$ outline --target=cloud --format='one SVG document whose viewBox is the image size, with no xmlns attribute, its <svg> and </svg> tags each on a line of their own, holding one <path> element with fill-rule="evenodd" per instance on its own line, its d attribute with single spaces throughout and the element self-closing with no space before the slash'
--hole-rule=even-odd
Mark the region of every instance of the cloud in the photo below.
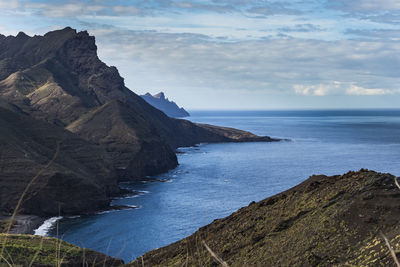
<svg viewBox="0 0 400 267">
<path fill-rule="evenodd" d="M 309 85 L 305 85 L 297 84 L 293 86 L 293 88 L 296 94 L 310 96 L 308 95 L 315 96 L 323 96 L 327 95 L 331 93 L 339 93 L 337 92 L 341 90 L 342 84 L 339 82 L 335 81 L 327 84 Z"/>
<path fill-rule="evenodd" d="M 286 32 L 316 32 L 325 31 L 319 26 L 308 23 L 306 24 L 297 24 L 290 27 L 283 27 L 278 29 L 279 31 Z"/>
<path fill-rule="evenodd" d="M 0 0 L 0 9 L 16 9 L 20 7 L 20 4 L 18 0 Z"/>
<path fill-rule="evenodd" d="M 400 24 L 400 1 L 396 0 L 354 0 L 350 1 L 346 0 L 328 0 L 325 7 L 345 12 L 345 17 L 357 18 L 357 19 L 389 24 L 396 25 Z"/>
<path fill-rule="evenodd" d="M 177 2 L 172 2 L 170 7 L 174 7 L 182 9 L 197 10 L 220 13 L 227 13 L 239 11 L 233 5 L 224 3 L 223 5 L 210 4 L 198 3 L 190 3 L 186 1 L 183 2 L 181 1 Z"/>
<path fill-rule="evenodd" d="M 249 13 L 267 16 L 279 14 L 294 15 L 299 15 L 303 13 L 298 9 L 296 9 L 289 7 L 287 3 L 275 2 L 271 2 L 273 3 L 268 3 L 261 5 L 254 6 L 246 10 Z"/>
<path fill-rule="evenodd" d="M 398 29 L 367 29 L 369 30 L 361 29 L 347 29 L 345 33 L 345 34 L 359 38 L 367 40 L 391 41 L 399 41 L 400 39 L 400 30 Z"/>
<path fill-rule="evenodd" d="M 346 0 L 328 0 L 327 5 L 329 7 L 337 9 L 348 12 L 371 13 L 375 13 L 378 11 L 387 11 L 400 10 L 400 2 L 397 0 L 354 0 L 350 1 Z"/>
<path fill-rule="evenodd" d="M 349 95 L 383 95 L 392 94 L 398 91 L 399 90 L 393 90 L 381 89 L 373 88 L 375 89 L 370 89 L 364 88 L 356 85 L 352 85 L 347 89 L 346 93 Z"/>
<path fill-rule="evenodd" d="M 366 88 L 359 86 L 354 82 L 344 82 L 334 81 L 329 83 L 324 84 L 312 85 L 304 85 L 298 84 L 293 86 L 294 92 L 299 95 L 312 96 L 342 95 L 370 96 L 385 95 L 397 93 L 400 91 L 396 89 L 391 90 L 387 89 L 370 88 Z"/>
<path fill-rule="evenodd" d="M 199 1 L 158 0 L 121 1 L 117 2 L 109 0 L 91 0 L 85 1 L 71 0 L 49 1 L 36 1 L 28 0 L 24 1 L 16 0 L 4 1 L 6 0 L 0 0 L 0 8 L 34 13 L 49 17 L 75 17 L 87 15 L 110 16 L 151 16 L 155 14 L 176 14 L 188 12 L 229 13 L 235 13 L 239 14 L 246 12 L 250 14 L 265 15 L 283 14 L 296 15 L 302 13 L 298 10 L 290 7 L 288 2 L 276 1 L 272 2 L 266 1 L 227 1 L 223 0 Z"/>
<path fill-rule="evenodd" d="M 146 5 L 140 4 L 138 6 L 132 5 L 116 5 L 111 1 L 78 1 L 74 0 L 56 1 L 26 1 L 12 0 L 8 1 L 0 0 L 0 7 L 3 11 L 7 10 L 8 11 L 21 12 L 25 15 L 35 15 L 53 18 L 69 18 L 87 16 L 134 16 L 147 14 L 151 14 L 150 10 L 146 8 Z"/>
<path fill-rule="evenodd" d="M 400 64 L 400 43 L 393 42 L 349 40 L 335 41 L 304 40 L 291 38 L 285 39 L 269 39 L 254 41 L 220 42 L 203 35 L 189 34 L 170 34 L 153 32 L 124 31 L 113 29 L 93 31 L 98 41 L 100 56 L 108 63 L 117 66 L 125 77 L 128 85 L 131 89 L 152 86 L 211 88 L 215 90 L 232 90 L 263 91 L 272 94 L 290 94 L 295 93 L 305 95 L 342 95 L 381 94 L 398 93 L 397 86 L 400 82 L 398 71 Z"/>
</svg>

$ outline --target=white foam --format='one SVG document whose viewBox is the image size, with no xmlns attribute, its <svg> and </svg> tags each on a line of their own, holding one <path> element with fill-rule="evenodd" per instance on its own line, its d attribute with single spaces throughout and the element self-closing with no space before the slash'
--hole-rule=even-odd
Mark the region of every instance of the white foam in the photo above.
<svg viewBox="0 0 400 267">
<path fill-rule="evenodd" d="M 106 214 L 117 211 L 115 210 L 105 210 L 107 211 L 103 211 L 95 213 L 97 215 Z"/>
<path fill-rule="evenodd" d="M 49 231 L 53 228 L 54 224 L 59 220 L 63 218 L 60 216 L 58 217 L 53 217 L 46 220 L 43 223 L 40 227 L 35 230 L 34 231 L 34 235 L 45 236 L 47 235 Z"/>
</svg>

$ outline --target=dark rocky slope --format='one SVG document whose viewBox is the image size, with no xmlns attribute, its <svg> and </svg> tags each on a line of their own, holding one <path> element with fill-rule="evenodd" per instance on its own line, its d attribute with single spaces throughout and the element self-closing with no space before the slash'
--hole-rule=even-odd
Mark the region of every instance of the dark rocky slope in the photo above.
<svg viewBox="0 0 400 267">
<path fill-rule="evenodd" d="M 55 160 L 40 176 L 32 186 L 25 197 L 20 212 L 42 215 L 58 214 L 59 212 L 72 214 L 82 212 L 90 212 L 107 207 L 110 195 L 118 191 L 116 174 L 106 152 L 100 147 L 90 143 L 56 125 L 32 118 L 25 114 L 2 107 L 0 102 L 0 210 L 7 212 L 13 211 L 21 194 L 31 179 L 37 175 L 48 163 L 53 157 L 56 152 L 58 142 L 60 151 Z"/>
<path fill-rule="evenodd" d="M 143 257 L 143 262 L 148 266 L 219 266 L 204 246 L 203 241 L 221 258 L 231 266 L 394 266 L 394 262 L 380 234 L 384 232 L 398 253 L 400 246 L 400 191 L 394 184 L 394 176 L 370 171 L 362 170 L 358 172 L 350 172 L 346 174 L 328 177 L 323 175 L 313 176 L 296 187 L 243 208 L 226 218 L 217 220 L 202 228 L 189 237 L 168 246 L 146 253 Z M 142 257 L 129 265 L 133 266 L 142 266 Z"/>
<path fill-rule="evenodd" d="M 23 207 L 23 211 L 39 214 L 75 213 L 95 210 L 108 204 L 107 196 L 117 191 L 116 181 L 135 179 L 166 171 L 177 166 L 177 159 L 174 152 L 177 147 L 205 142 L 275 141 L 267 137 L 259 137 L 246 132 L 230 129 L 199 125 L 184 120 L 172 119 L 153 107 L 127 88 L 115 67 L 109 67 L 98 58 L 95 39 L 86 32 L 77 32 L 69 27 L 40 36 L 30 37 L 23 33 L 13 36 L 0 36 L 0 102 L 2 109 L 0 113 L 1 125 L 0 139 L 2 143 L 2 159 L 0 163 L 0 211 L 10 211 L 27 183 L 46 165 L 56 150 L 56 143 L 60 142 L 60 153 L 55 162 L 44 173 L 26 197 Z"/>
<path fill-rule="evenodd" d="M 164 113 L 170 117 L 173 117 L 177 118 L 182 117 L 187 117 L 191 115 L 183 108 L 180 108 L 174 101 L 170 101 L 167 97 L 166 99 L 164 92 L 161 92 L 155 95 L 151 95 L 150 93 L 146 93 L 145 95 L 141 95 L 142 98 L 148 103 L 154 107 L 164 112 Z"/>
</svg>

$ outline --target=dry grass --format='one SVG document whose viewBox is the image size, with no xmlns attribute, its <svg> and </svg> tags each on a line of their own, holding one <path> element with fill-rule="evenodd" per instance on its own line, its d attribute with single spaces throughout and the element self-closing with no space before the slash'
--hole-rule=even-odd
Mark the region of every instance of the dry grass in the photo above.
<svg viewBox="0 0 400 267">
<path fill-rule="evenodd" d="M 390 243 L 387 237 L 382 233 L 381 234 L 382 238 L 384 239 L 385 243 L 388 248 L 393 259 L 397 267 L 400 267 L 400 263 L 393 248 Z M 400 191 L 400 184 L 398 182 L 397 177 L 394 177 L 394 181 L 395 185 L 399 188 Z"/>
<path fill-rule="evenodd" d="M 211 248 L 207 245 L 205 241 L 203 239 L 202 243 L 207 250 L 216 261 L 220 263 L 223 267 L 229 267 L 229 265 L 215 253 L 211 250 Z"/>
<path fill-rule="evenodd" d="M 32 178 L 25 188 L 19 199 L 10 219 L 10 221 L 6 229 L 5 236 L 5 237 L 2 243 L 2 247 L 0 253 L 0 263 L 3 259 L 7 264 L 9 264 L 6 260 L 4 256 L 5 248 L 7 243 L 9 232 L 11 231 L 16 215 L 17 215 L 20 208 L 25 197 L 32 185 L 36 182 L 46 169 L 48 169 L 54 161 L 55 161 L 59 154 L 61 141 L 58 141 L 56 146 L 56 150 L 51 160 Z"/>
<path fill-rule="evenodd" d="M 393 259 L 394 260 L 397 267 L 400 267 L 400 264 L 397 258 L 396 254 L 387 237 L 382 233 L 381 234 L 382 238 L 384 239 L 385 243 L 388 248 Z"/>
</svg>

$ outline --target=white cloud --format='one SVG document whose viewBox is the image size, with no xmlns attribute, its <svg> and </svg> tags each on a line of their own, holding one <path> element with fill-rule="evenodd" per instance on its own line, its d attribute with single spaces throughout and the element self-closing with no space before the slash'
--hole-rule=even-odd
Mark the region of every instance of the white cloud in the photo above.
<svg viewBox="0 0 400 267">
<path fill-rule="evenodd" d="M 349 12 L 372 12 L 383 11 L 400 10 L 400 1 L 396 0 L 350 0 L 352 1 L 346 0 L 328 0 L 328 6 L 329 6 Z"/>
<path fill-rule="evenodd" d="M 0 0 L 0 9 L 16 9 L 20 7 L 20 2 L 17 0 Z"/>
<path fill-rule="evenodd" d="M 316 95 L 379 94 L 392 92 L 397 93 L 397 86 L 400 82 L 398 71 L 400 64 L 400 43 L 387 41 L 383 42 L 378 41 L 370 42 L 353 40 L 333 41 L 304 40 L 294 39 L 268 39 L 261 41 L 219 42 L 202 35 L 188 34 L 170 34 L 151 32 L 120 31 L 112 29 L 91 32 L 96 35 L 101 58 L 109 64 L 116 65 L 126 79 L 129 88 L 160 87 L 180 87 L 213 88 L 217 90 L 262 90 L 271 94 L 289 94 Z M 367 89 L 366 91 L 356 90 L 354 86 Z"/>
<path fill-rule="evenodd" d="M 399 90 L 376 89 L 378 88 L 370 89 L 364 88 L 356 85 L 352 85 L 347 89 L 346 93 L 349 95 L 383 95 L 392 94 L 398 91 Z"/>
<path fill-rule="evenodd" d="M 398 89 L 391 89 L 370 88 L 366 88 L 359 86 L 354 82 L 344 82 L 334 81 L 329 83 L 314 85 L 300 85 L 302 84 L 294 85 L 293 88 L 294 92 L 299 95 L 312 96 L 342 95 L 348 95 L 363 96 L 361 95 L 370 96 L 386 95 L 400 92 Z"/>
<path fill-rule="evenodd" d="M 296 94 L 302 95 L 323 96 L 330 94 L 337 93 L 335 94 L 340 93 L 342 87 L 342 83 L 335 81 L 327 84 L 309 85 L 305 85 L 297 84 L 293 86 L 293 88 Z"/>
</svg>

